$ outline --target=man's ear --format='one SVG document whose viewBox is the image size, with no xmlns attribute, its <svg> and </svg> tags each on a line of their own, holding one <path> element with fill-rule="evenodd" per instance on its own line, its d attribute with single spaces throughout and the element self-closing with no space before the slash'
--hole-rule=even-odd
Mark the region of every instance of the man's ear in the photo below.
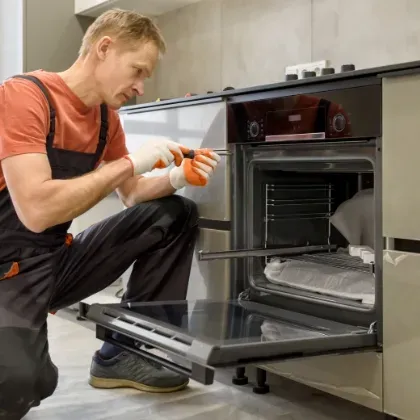
<svg viewBox="0 0 420 420">
<path fill-rule="evenodd" d="M 113 41 L 112 40 L 109 36 L 103 36 L 98 42 L 96 47 L 96 51 L 98 56 L 100 60 L 104 60 L 109 52 L 110 47 Z"/>
</svg>

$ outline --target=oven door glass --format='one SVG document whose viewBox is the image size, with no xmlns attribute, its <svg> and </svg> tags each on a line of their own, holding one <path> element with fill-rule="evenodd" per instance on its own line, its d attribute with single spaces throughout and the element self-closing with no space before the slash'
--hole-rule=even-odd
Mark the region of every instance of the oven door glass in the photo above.
<svg viewBox="0 0 420 420">
<path fill-rule="evenodd" d="M 200 382 L 208 384 L 213 380 L 213 370 L 220 367 L 241 366 L 252 363 L 281 361 L 287 359 L 335 353 L 375 350 L 377 341 L 375 332 L 371 329 L 333 322 L 323 319 L 284 310 L 249 301 L 199 301 L 156 302 L 123 304 L 94 304 L 87 309 L 86 317 L 97 324 L 97 337 L 161 363 L 171 369 L 187 375 Z"/>
</svg>

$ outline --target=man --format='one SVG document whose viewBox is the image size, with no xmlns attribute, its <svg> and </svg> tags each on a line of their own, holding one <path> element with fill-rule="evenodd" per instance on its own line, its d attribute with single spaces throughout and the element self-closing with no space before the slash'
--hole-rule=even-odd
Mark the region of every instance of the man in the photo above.
<svg viewBox="0 0 420 420">
<path fill-rule="evenodd" d="M 129 155 L 126 148 L 124 134 L 116 111 L 132 96 L 143 94 L 144 80 L 152 75 L 160 54 L 165 51 L 165 43 L 158 29 L 151 20 L 134 12 L 115 10 L 104 13 L 94 22 L 85 35 L 78 59 L 68 70 L 58 74 L 41 71 L 9 79 L 0 86 L 0 347 L 0 418 L 19 419 L 42 400 L 53 394 L 57 384 L 57 369 L 49 358 L 46 321 L 48 313 L 68 306 L 108 286 L 135 263 L 124 302 L 185 299 L 197 227 L 197 211 L 193 203 L 173 193 L 187 185 L 201 187 L 206 185 L 220 159 L 218 155 L 207 150 L 198 151 L 193 159 L 184 159 L 188 149 L 169 140 L 151 140 Z M 107 388 L 127 386 L 154 392 L 176 391 L 187 386 L 188 379 L 106 344 L 93 357 L 90 382 L 92 386 Z M 67 232 L 72 220 L 88 210 L 115 190 L 128 209 L 95 225 L 73 238 Z M 140 176 L 150 170 L 169 166 L 172 162 L 176 163 L 167 176 L 150 178 Z"/>
</svg>

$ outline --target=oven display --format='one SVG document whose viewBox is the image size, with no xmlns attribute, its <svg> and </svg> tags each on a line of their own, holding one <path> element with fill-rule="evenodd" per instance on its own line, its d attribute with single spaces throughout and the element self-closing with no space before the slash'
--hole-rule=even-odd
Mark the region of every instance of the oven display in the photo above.
<svg viewBox="0 0 420 420">
<path fill-rule="evenodd" d="M 327 115 L 325 106 L 319 106 L 317 107 L 312 107 L 296 109 L 270 111 L 266 115 L 266 141 L 279 141 L 293 139 L 324 139 L 328 130 L 327 123 Z"/>
</svg>

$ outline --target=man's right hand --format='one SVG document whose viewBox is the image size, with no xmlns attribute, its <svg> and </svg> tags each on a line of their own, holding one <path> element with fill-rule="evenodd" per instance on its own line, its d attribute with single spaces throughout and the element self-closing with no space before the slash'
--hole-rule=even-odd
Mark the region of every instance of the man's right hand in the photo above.
<svg viewBox="0 0 420 420">
<path fill-rule="evenodd" d="M 128 155 L 127 156 L 133 164 L 134 175 L 141 175 L 151 171 L 154 169 L 160 169 L 168 167 L 174 160 L 176 166 L 180 166 L 184 158 L 183 153 L 188 153 L 189 149 L 177 143 L 167 139 L 154 139 L 147 142 L 135 152 Z"/>
</svg>

